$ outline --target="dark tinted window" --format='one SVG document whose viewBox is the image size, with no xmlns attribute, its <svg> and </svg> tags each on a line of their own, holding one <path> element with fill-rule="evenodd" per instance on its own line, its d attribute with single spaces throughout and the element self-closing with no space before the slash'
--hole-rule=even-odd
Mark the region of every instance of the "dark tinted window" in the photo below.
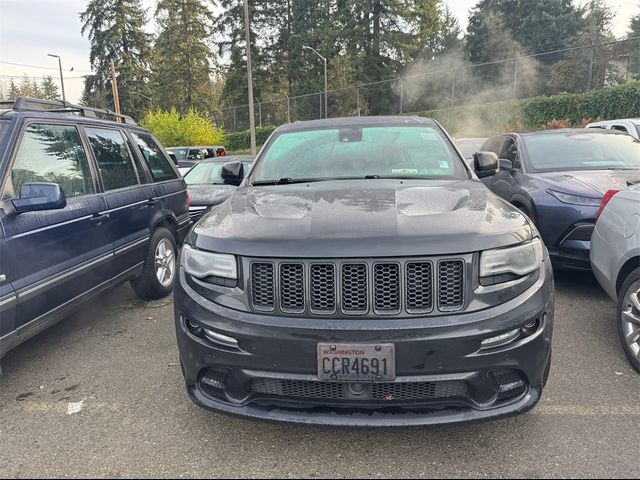
<svg viewBox="0 0 640 480">
<path fill-rule="evenodd" d="M 86 128 L 86 132 L 96 159 L 105 190 L 113 190 L 139 184 L 138 179 L 134 168 L 132 159 L 126 146 L 125 140 L 120 131 L 115 130 L 92 128 Z"/>
<path fill-rule="evenodd" d="M 142 155 L 146 162 L 155 182 L 159 182 L 178 178 L 176 171 L 173 168 L 169 160 L 150 134 L 143 134 L 133 133 L 133 137 L 137 144 Z"/>
<path fill-rule="evenodd" d="M 499 156 L 500 158 L 510 160 L 512 163 L 514 168 L 519 168 L 520 164 L 518 156 L 518 152 L 517 143 L 515 139 L 511 138 L 507 138 L 502 148 L 501 154 Z"/>
<path fill-rule="evenodd" d="M 12 181 L 14 189 L 14 195 L 19 195 L 21 186 L 28 182 L 50 182 L 59 184 L 67 197 L 72 197 L 95 193 L 86 155 L 76 127 L 61 125 L 31 124 L 27 128 L 21 141 L 12 172 Z"/>
<path fill-rule="evenodd" d="M 591 170 L 612 169 L 640 169 L 640 141 L 628 135 L 616 134 L 594 131 L 587 133 L 563 133 L 532 135 L 523 138 L 528 152 L 527 158 L 533 171 Z"/>
<path fill-rule="evenodd" d="M 621 131 L 625 133 L 630 133 L 626 127 L 621 125 L 612 125 L 611 128 L 613 130 Z"/>
</svg>

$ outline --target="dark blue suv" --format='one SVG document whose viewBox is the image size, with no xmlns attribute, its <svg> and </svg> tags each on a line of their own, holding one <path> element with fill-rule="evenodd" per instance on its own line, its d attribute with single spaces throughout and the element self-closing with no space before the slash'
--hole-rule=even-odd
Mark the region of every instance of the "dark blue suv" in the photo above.
<svg viewBox="0 0 640 480">
<path fill-rule="evenodd" d="M 171 293 L 174 285 L 178 247 L 190 226 L 186 185 L 158 141 L 147 131 L 136 126 L 130 118 L 107 111 L 72 105 L 66 102 L 21 98 L 0 104 L 0 178 L 0 359 L 11 349 L 63 318 L 83 303 L 108 288 L 130 280 L 137 295 L 147 299 L 161 298 Z"/>
</svg>

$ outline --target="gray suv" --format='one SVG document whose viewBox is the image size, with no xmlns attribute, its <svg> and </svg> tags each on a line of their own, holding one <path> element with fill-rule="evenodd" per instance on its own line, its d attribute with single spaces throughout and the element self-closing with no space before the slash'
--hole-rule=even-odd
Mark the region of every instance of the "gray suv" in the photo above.
<svg viewBox="0 0 640 480">
<path fill-rule="evenodd" d="M 494 174 L 499 164 L 493 153 L 476 153 L 474 175 L 453 142 L 436 121 L 415 117 L 370 117 L 299 122 L 276 129 L 234 195 L 202 217 L 189 234 L 182 253 L 175 299 L 175 317 L 182 367 L 189 396 L 196 404 L 211 410 L 260 419 L 335 425 L 368 426 L 424 425 L 488 419 L 523 413 L 537 405 L 549 373 L 554 312 L 553 277 L 547 252 L 533 224 L 516 209 L 487 190 L 477 177 Z M 223 167 L 222 178 L 231 185 L 243 178 L 242 164 L 233 161 Z"/>
</svg>

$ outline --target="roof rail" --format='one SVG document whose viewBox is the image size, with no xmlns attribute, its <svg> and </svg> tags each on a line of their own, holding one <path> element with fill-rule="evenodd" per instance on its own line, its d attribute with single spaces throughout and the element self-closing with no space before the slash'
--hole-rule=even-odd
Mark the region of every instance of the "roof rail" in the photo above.
<svg viewBox="0 0 640 480">
<path fill-rule="evenodd" d="M 129 116 L 117 113 L 107 109 L 94 108 L 81 105 L 76 105 L 66 101 L 60 100 L 48 100 L 25 97 L 18 97 L 13 100 L 4 100 L 0 101 L 0 107 L 8 107 L 14 110 L 27 111 L 42 111 L 58 113 L 76 113 L 86 117 L 99 118 L 98 115 L 115 118 L 116 121 L 132 125 L 137 125 L 135 121 Z"/>
</svg>

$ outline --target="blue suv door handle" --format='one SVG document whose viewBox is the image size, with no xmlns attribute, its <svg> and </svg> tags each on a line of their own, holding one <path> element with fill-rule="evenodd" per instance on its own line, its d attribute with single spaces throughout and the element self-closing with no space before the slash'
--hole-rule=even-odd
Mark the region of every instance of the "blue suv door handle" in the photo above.
<svg viewBox="0 0 640 480">
<path fill-rule="evenodd" d="M 95 215 L 88 220 L 95 225 L 99 225 L 104 222 L 109 220 L 110 218 L 109 214 L 107 213 L 105 214 L 99 215 Z"/>
<path fill-rule="evenodd" d="M 155 198 L 151 198 L 147 201 L 146 206 L 150 207 L 154 207 L 158 204 L 159 200 Z"/>
</svg>

